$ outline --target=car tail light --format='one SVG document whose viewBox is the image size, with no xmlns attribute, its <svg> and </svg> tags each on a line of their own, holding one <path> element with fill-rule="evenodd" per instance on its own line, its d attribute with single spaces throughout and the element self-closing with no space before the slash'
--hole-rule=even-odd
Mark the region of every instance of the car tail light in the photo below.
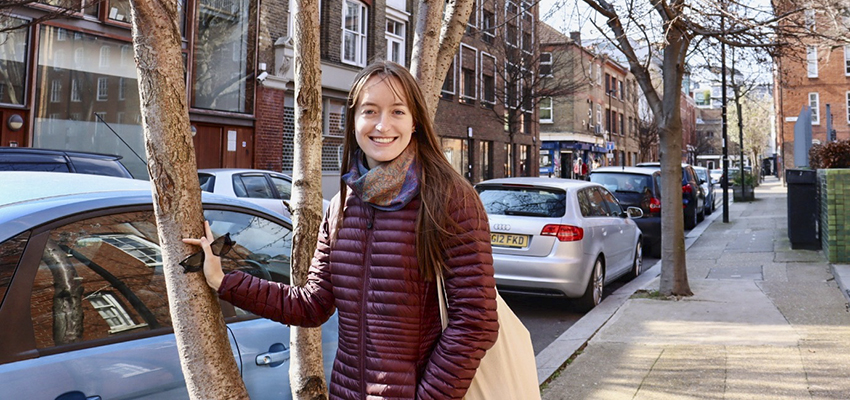
<svg viewBox="0 0 850 400">
<path fill-rule="evenodd" d="M 661 203 L 660 199 L 653 197 L 650 201 L 649 207 L 650 213 L 660 213 L 661 211 Z"/>
<path fill-rule="evenodd" d="M 579 241 L 583 239 L 583 229 L 579 227 L 569 225 L 549 224 L 544 227 L 540 234 L 542 236 L 554 236 L 558 238 L 558 240 L 562 242 Z"/>
<path fill-rule="evenodd" d="M 693 190 L 691 186 L 689 185 L 684 185 L 683 187 L 682 185 L 682 190 L 683 194 L 691 194 Z"/>
</svg>

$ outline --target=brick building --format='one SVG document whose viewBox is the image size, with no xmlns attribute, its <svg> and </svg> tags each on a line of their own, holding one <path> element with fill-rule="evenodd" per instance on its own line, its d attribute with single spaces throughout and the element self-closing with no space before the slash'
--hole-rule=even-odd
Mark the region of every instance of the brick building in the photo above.
<svg viewBox="0 0 850 400">
<path fill-rule="evenodd" d="M 837 140 L 850 140 L 850 46 L 831 46 L 824 42 L 812 39 L 806 39 L 803 46 L 785 47 L 775 61 L 777 67 L 774 76 L 774 102 L 776 114 L 776 126 L 777 172 L 784 180 L 784 169 L 794 167 L 794 126 L 802 109 L 807 106 L 811 109 L 812 142 L 824 143 L 831 139 L 827 130 L 827 105 L 832 115 L 832 127 Z M 830 21 L 827 16 L 816 10 L 807 10 L 802 17 L 807 28 L 822 34 L 827 34 L 834 21 Z M 790 3 L 777 2 L 774 6 L 778 12 L 789 7 Z"/>
<path fill-rule="evenodd" d="M 107 0 L 81 13 L 8 32 L 8 39 L 0 44 L 0 69 L 9 72 L 0 76 L 0 144 L 118 153 L 135 177 L 146 178 L 141 116 L 129 21 L 129 0 Z M 199 168 L 230 167 L 292 171 L 294 118 L 293 17 L 293 1 L 261 3 L 256 0 L 183 0 L 180 24 L 186 65 L 187 99 Z M 496 116 L 504 115 L 503 98 L 496 91 L 507 86 L 500 79 L 509 65 L 521 65 L 523 71 L 534 70 L 537 7 L 524 2 L 493 0 L 477 2 L 461 47 L 449 74 L 435 121 L 453 165 L 472 180 L 521 174 L 535 174 L 537 133 L 535 107 L 513 106 L 521 115 L 519 128 L 508 129 Z M 413 0 L 336 0 L 321 2 L 320 21 L 323 98 L 323 136 L 322 161 L 324 197 L 330 197 L 338 190 L 345 100 L 354 77 L 369 61 L 387 58 L 409 66 L 413 34 Z M 51 12 L 51 6 L 36 4 L 16 8 L 0 21 L 0 26 L 17 26 Z M 517 56 L 515 62 L 505 63 L 505 55 Z M 516 82 L 517 87 L 529 89 L 533 86 Z"/>
<path fill-rule="evenodd" d="M 569 178 L 576 178 L 578 168 L 574 168 L 579 161 L 590 164 L 597 160 L 602 165 L 636 165 L 638 158 L 638 143 L 637 139 L 639 90 L 634 77 L 629 70 L 607 56 L 594 53 L 581 45 L 581 38 L 577 32 L 567 37 L 546 24 L 541 24 L 541 54 L 550 54 L 553 61 L 551 79 L 571 79 L 576 86 L 572 93 L 550 98 L 541 107 L 541 162 L 540 175 Z M 612 142 L 615 148 L 609 152 L 607 148 L 607 142 Z"/>
</svg>

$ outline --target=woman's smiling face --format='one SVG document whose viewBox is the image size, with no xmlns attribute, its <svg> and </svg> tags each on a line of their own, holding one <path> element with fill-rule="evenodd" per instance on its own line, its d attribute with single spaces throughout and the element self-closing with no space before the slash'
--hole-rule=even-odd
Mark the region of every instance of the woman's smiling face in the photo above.
<svg viewBox="0 0 850 400">
<path fill-rule="evenodd" d="M 367 163 L 370 169 L 375 167 L 381 163 L 391 161 L 400 155 L 407 147 L 410 142 L 415 125 L 406 99 L 400 97 L 401 91 L 392 89 L 402 87 L 396 77 L 387 77 L 376 74 L 369 78 L 365 83 L 355 110 L 355 119 L 354 123 L 356 139 L 358 145 L 365 155 Z"/>
</svg>

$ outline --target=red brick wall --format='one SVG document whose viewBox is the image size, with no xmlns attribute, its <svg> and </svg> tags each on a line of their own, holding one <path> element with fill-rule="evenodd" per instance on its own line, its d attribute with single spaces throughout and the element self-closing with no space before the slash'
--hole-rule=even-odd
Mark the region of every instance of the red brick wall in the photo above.
<svg viewBox="0 0 850 400">
<path fill-rule="evenodd" d="M 254 168 L 278 171 L 282 170 L 283 135 L 284 129 L 284 105 L 285 91 L 259 87 L 257 102 L 257 118 L 255 124 L 255 147 Z"/>
</svg>

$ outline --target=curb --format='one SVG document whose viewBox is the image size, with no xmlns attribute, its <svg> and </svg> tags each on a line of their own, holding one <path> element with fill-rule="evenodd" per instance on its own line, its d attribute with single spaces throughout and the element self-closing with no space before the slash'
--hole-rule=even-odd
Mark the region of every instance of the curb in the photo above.
<svg viewBox="0 0 850 400">
<path fill-rule="evenodd" d="M 607 297 L 597 306 L 581 318 L 538 354 L 535 357 L 537 368 L 538 384 L 542 385 L 555 378 L 560 370 L 566 366 L 568 361 L 576 355 L 610 319 L 636 291 L 646 288 L 660 276 L 662 260 L 659 260 L 634 279 Z M 722 214 L 722 209 L 718 208 L 699 225 L 685 234 L 685 251 L 689 249 L 709 226 Z M 850 265 L 846 265 L 846 279 L 850 284 Z M 841 285 L 843 293 L 850 299 L 850 292 Z"/>
</svg>

